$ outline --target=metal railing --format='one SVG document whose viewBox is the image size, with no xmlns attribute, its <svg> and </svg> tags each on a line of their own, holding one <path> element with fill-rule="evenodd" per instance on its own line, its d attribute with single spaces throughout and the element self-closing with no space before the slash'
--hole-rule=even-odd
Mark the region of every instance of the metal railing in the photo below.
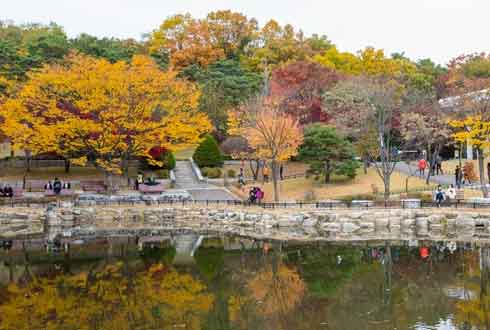
<svg viewBox="0 0 490 330">
<path fill-rule="evenodd" d="M 253 203 L 248 201 L 232 200 L 122 200 L 81 200 L 74 198 L 54 198 L 36 199 L 20 199 L 0 198 L 0 207 L 46 207 L 54 204 L 60 206 L 67 202 L 76 207 L 93 206 L 167 206 L 167 207 L 178 206 L 226 207 L 224 206 L 250 208 L 275 209 L 343 209 L 363 210 L 372 209 L 422 209 L 433 208 L 456 209 L 490 209 L 490 201 L 457 200 L 449 202 L 443 202 L 439 207 L 436 202 L 407 200 L 393 201 L 344 201 L 340 200 L 336 201 L 307 201 L 285 202 L 269 202 Z"/>
</svg>

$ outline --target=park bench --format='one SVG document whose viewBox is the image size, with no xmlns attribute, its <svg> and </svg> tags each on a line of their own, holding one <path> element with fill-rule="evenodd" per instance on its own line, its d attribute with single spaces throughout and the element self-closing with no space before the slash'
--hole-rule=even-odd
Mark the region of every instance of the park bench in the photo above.
<svg viewBox="0 0 490 330">
<path fill-rule="evenodd" d="M 104 192 L 108 189 L 103 181 L 80 181 L 80 186 L 83 191 L 90 192 L 95 192 L 99 193 Z"/>
<path fill-rule="evenodd" d="M 139 191 L 144 194 L 151 193 L 161 193 L 165 191 L 165 189 L 164 184 L 160 184 L 162 183 L 154 185 L 140 184 L 139 187 Z"/>
<path fill-rule="evenodd" d="M 58 196 L 74 196 L 76 192 L 71 189 L 62 189 L 59 195 Z M 46 197 L 48 197 L 57 196 L 54 191 L 52 190 L 45 190 L 44 195 Z"/>
<path fill-rule="evenodd" d="M 464 200 L 464 190 L 462 189 L 457 189 L 456 192 L 456 201 L 460 202 Z"/>
<path fill-rule="evenodd" d="M 20 187 L 13 187 L 13 196 L 14 198 L 18 198 L 23 197 L 23 189 Z"/>
</svg>

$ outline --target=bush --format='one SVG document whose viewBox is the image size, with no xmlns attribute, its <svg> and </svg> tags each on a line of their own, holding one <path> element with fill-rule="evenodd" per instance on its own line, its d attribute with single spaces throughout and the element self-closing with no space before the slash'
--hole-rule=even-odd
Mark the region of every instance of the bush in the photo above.
<svg viewBox="0 0 490 330">
<path fill-rule="evenodd" d="M 149 160 L 145 158 L 140 164 L 140 170 L 145 170 L 150 169 L 154 170 L 161 169 L 172 170 L 176 167 L 176 162 L 175 157 L 172 152 L 164 147 L 154 147 L 149 150 L 149 154 L 154 161 L 162 162 L 161 166 L 154 165 Z"/>
<path fill-rule="evenodd" d="M 227 173 L 227 177 L 231 178 L 235 178 L 236 176 L 236 171 L 233 169 L 228 169 Z"/>
<path fill-rule="evenodd" d="M 354 195 L 344 196 L 336 199 L 346 202 L 351 202 L 354 200 L 374 200 L 376 199 L 374 195 L 368 194 L 358 194 Z"/>
<path fill-rule="evenodd" d="M 164 169 L 168 170 L 172 170 L 175 169 L 176 165 L 176 160 L 174 154 L 170 151 L 166 153 L 166 154 L 164 162 Z"/>
<path fill-rule="evenodd" d="M 201 174 L 205 177 L 213 179 L 218 178 L 219 178 L 222 176 L 222 172 L 220 168 L 212 167 L 205 167 L 201 169 Z"/>
<path fill-rule="evenodd" d="M 165 169 L 160 169 L 162 170 L 155 171 L 155 175 L 159 178 L 164 179 L 168 179 L 169 177 L 169 170 Z"/>
<path fill-rule="evenodd" d="M 220 167 L 224 164 L 223 157 L 216 141 L 211 135 L 207 135 L 201 143 L 197 148 L 194 153 L 193 158 L 197 165 L 202 168 L 205 167 Z"/>
</svg>

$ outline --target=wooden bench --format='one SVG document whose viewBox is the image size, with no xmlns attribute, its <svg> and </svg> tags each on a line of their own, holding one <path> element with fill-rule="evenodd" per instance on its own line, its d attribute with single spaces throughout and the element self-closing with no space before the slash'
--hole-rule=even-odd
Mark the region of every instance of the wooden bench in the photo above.
<svg viewBox="0 0 490 330">
<path fill-rule="evenodd" d="M 95 192 L 99 193 L 104 192 L 108 189 L 103 181 L 80 181 L 80 186 L 83 191 Z"/>
<path fill-rule="evenodd" d="M 75 194 L 75 192 L 73 190 L 69 189 L 62 189 L 60 193 L 61 194 L 56 195 L 54 191 L 55 190 L 45 190 L 44 195 L 45 197 L 60 196 L 74 196 Z"/>
<path fill-rule="evenodd" d="M 455 200 L 459 202 L 464 200 L 464 190 L 462 189 L 457 189 L 456 192 L 456 196 Z"/>
<path fill-rule="evenodd" d="M 138 190 L 142 193 L 144 194 L 149 193 L 161 193 L 165 191 L 165 187 L 164 184 L 150 185 L 144 184 L 140 184 Z"/>
<path fill-rule="evenodd" d="M 18 198 L 23 197 L 23 189 L 20 187 L 13 187 L 13 194 L 14 192 L 13 196 L 14 198 Z"/>
</svg>

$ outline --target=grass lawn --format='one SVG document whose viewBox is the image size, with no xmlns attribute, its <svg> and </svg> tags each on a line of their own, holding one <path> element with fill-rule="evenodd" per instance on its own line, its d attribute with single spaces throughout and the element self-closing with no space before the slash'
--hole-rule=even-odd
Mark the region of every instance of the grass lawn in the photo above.
<svg viewBox="0 0 490 330">
<path fill-rule="evenodd" d="M 283 164 L 284 171 L 283 174 L 284 176 L 293 175 L 304 174 L 308 170 L 309 166 L 308 164 L 300 162 L 287 162 Z M 250 168 L 250 164 L 249 161 L 244 161 L 243 164 L 245 176 L 249 178 L 253 176 L 252 172 Z M 225 165 L 223 170 L 233 169 L 238 175 L 241 165 L 237 165 Z M 259 177 L 262 177 L 261 171 L 259 171 Z M 255 167 L 255 163 L 252 165 Z"/>
<path fill-rule="evenodd" d="M 92 167 L 71 167 L 69 173 L 65 173 L 64 167 L 47 167 L 45 168 L 34 168 L 27 174 L 23 168 L 16 168 L 0 169 L 0 179 L 9 180 L 22 180 L 25 173 L 26 175 L 26 179 L 43 180 L 53 180 L 55 176 L 63 180 L 102 180 L 104 177 L 104 173 Z"/>
<path fill-rule="evenodd" d="M 354 195 L 360 195 L 373 194 L 373 190 L 376 189 L 381 193 L 383 192 L 383 184 L 381 179 L 374 168 L 369 168 L 367 174 L 364 174 L 362 169 L 360 169 L 356 178 L 352 180 L 341 177 L 333 177 L 331 184 L 325 184 L 313 180 L 313 178 L 300 178 L 288 180 L 280 182 L 280 199 L 285 201 L 300 200 L 311 198 L 318 200 L 334 199 Z M 401 193 L 405 192 L 406 176 L 395 171 L 391 178 L 391 190 L 393 194 Z M 426 185 L 425 181 L 416 177 L 409 177 L 408 186 L 409 191 L 420 191 L 424 190 L 431 191 L 434 189 L 435 185 Z M 265 192 L 265 201 L 273 201 L 273 190 L 272 183 L 260 184 L 254 184 L 263 188 Z M 244 189 L 245 197 L 250 186 Z"/>
<path fill-rule="evenodd" d="M 23 168 L 18 168 L 0 169 L 0 183 L 3 181 L 22 181 L 24 174 L 26 174 L 26 180 L 38 180 L 51 181 L 56 177 L 63 181 L 104 180 L 106 176 L 104 172 L 93 167 L 71 167 L 69 173 L 65 173 L 64 167 L 47 167 L 45 168 L 33 168 L 29 173 L 25 173 Z M 129 172 L 131 178 L 136 178 L 138 171 L 136 167 L 130 167 Z M 114 180 L 119 180 L 121 185 L 126 182 L 126 178 L 121 176 L 114 176 Z M 158 171 L 145 171 L 145 176 L 149 176 L 153 173 L 158 177 Z"/>
</svg>

